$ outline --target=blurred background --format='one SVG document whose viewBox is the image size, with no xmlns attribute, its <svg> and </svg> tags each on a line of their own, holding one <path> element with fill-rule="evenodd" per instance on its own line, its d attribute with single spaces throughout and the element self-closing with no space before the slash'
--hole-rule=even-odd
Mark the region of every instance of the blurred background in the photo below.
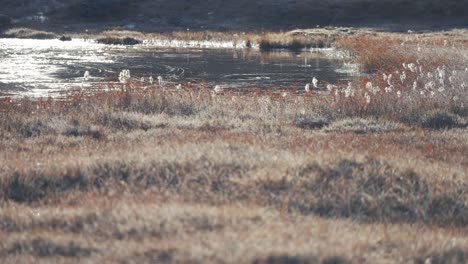
<svg viewBox="0 0 468 264">
<path fill-rule="evenodd" d="M 397 31 L 412 28 L 438 29 L 458 27 L 466 27 L 468 23 L 468 0 L 332 0 L 328 1 L 318 0 L 238 0 L 234 1 L 216 0 L 195 1 L 191 0 L 0 0 L 0 27 L 10 23 L 18 25 L 58 31 L 80 31 L 87 27 L 99 30 L 103 28 L 116 27 L 146 31 L 196 30 L 228 31 L 233 30 L 253 31 L 270 30 L 288 30 L 296 28 L 307 28 L 321 26 L 364 26 L 374 27 L 378 26 Z"/>
</svg>

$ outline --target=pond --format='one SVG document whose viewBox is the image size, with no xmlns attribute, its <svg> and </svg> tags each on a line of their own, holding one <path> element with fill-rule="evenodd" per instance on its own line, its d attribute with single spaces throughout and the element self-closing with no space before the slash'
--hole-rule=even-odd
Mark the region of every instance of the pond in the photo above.
<svg viewBox="0 0 468 264">
<path fill-rule="evenodd" d="M 54 95 L 67 90 L 114 82 L 118 82 L 119 73 L 125 69 L 130 70 L 131 76 L 139 80 L 143 77 L 146 81 L 151 76 L 156 80 L 159 75 L 163 78 L 165 86 L 169 87 L 190 82 L 194 84 L 201 83 L 208 87 L 220 86 L 224 88 L 247 89 L 251 88 L 286 89 L 301 89 L 315 77 L 319 80 L 321 85 L 346 81 L 353 77 L 353 71 L 344 70 L 338 61 L 327 56 L 332 50 L 315 51 L 298 53 L 284 52 L 263 53 L 254 49 L 180 49 L 153 47 L 148 45 L 126 46 L 110 46 L 82 40 L 64 42 L 57 40 L 38 40 L 0 39 L 0 93 L 4 96 L 29 96 L 33 97 Z M 89 71 L 89 77 L 84 79 L 85 71 Z"/>
</svg>

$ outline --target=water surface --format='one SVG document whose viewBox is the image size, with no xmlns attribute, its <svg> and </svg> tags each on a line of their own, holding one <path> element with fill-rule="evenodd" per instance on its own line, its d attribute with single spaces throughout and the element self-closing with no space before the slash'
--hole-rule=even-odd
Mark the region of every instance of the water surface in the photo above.
<svg viewBox="0 0 468 264">
<path fill-rule="evenodd" d="M 167 49 L 141 45 L 129 47 L 121 46 L 108 46 L 88 41 L 76 40 L 69 42 L 62 42 L 58 40 L 36 40 L 0 39 L 0 93 L 23 96 L 46 96 L 71 89 L 118 81 L 118 74 L 124 69 L 129 69 L 133 78 L 140 80 L 142 76 L 147 83 L 150 75 L 156 80 L 158 76 L 162 76 L 166 87 L 172 87 L 180 83 L 203 83 L 209 87 L 219 85 L 224 88 L 268 88 L 273 89 L 296 88 L 300 89 L 314 77 L 318 78 L 323 86 L 327 83 L 335 83 L 352 79 L 349 72 L 338 69 L 338 62 L 326 56 L 326 52 L 306 52 L 298 53 L 282 52 L 264 53 L 251 49 Z M 90 73 L 90 78 L 83 78 L 86 71 Z"/>
</svg>

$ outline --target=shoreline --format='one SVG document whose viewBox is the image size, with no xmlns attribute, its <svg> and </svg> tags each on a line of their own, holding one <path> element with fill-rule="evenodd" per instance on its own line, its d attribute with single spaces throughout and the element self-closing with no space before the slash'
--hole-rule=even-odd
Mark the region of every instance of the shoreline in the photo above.
<svg viewBox="0 0 468 264">
<path fill-rule="evenodd" d="M 106 38 L 120 40 L 127 38 L 138 41 L 138 43 L 151 44 L 161 47 L 174 47 L 189 48 L 193 47 L 214 48 L 254 48 L 266 51 L 273 50 L 296 50 L 320 48 L 328 48 L 334 46 L 338 38 L 351 38 L 367 36 L 403 38 L 407 37 L 416 36 L 425 39 L 437 38 L 466 39 L 468 38 L 468 29 L 454 29 L 447 31 L 425 31 L 417 32 L 409 30 L 406 32 L 391 32 L 376 28 L 332 27 L 304 29 L 297 29 L 285 32 L 240 32 L 236 31 L 230 32 L 202 31 L 195 32 L 187 31 L 175 31 L 163 33 L 151 33 L 128 30 L 107 30 L 92 33 L 86 32 L 57 33 L 52 31 L 44 31 L 27 28 L 14 28 L 3 31 L 0 38 L 43 39 L 58 39 L 62 37 L 66 37 L 96 41 Z"/>
</svg>

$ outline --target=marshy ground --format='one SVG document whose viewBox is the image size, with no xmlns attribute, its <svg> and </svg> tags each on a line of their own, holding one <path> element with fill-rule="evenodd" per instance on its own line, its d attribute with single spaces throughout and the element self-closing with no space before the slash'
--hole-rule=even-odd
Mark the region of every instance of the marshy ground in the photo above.
<svg viewBox="0 0 468 264">
<path fill-rule="evenodd" d="M 134 263 L 194 262 L 231 263 L 466 263 L 468 259 L 468 118 L 466 85 L 468 81 L 466 33 L 425 36 L 411 34 L 393 34 L 339 37 L 331 44 L 341 50 L 367 74 L 348 83 L 331 86 L 325 84 L 309 93 L 294 90 L 278 93 L 273 88 L 240 94 L 227 90 L 213 91 L 213 87 L 183 85 L 180 90 L 155 84 L 140 84 L 137 77 L 113 84 L 106 90 L 74 91 L 61 98 L 29 99 L 0 98 L 0 178 L 2 182 L 0 216 L 0 257 L 3 263 L 53 262 Z"/>
</svg>

